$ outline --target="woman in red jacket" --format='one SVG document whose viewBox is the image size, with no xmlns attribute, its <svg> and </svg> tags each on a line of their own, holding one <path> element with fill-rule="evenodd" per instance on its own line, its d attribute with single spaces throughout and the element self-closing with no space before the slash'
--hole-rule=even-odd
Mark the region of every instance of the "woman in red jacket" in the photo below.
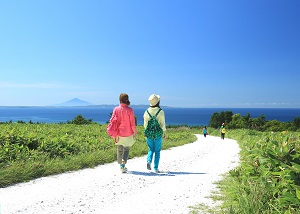
<svg viewBox="0 0 300 214">
<path fill-rule="evenodd" d="M 118 123 L 119 130 L 118 133 L 116 145 L 117 145 L 117 160 L 119 165 L 120 163 L 120 169 L 122 173 L 126 173 L 127 169 L 125 165 L 127 162 L 129 154 L 130 148 L 134 143 L 135 141 L 137 132 L 136 127 L 134 113 L 133 108 L 129 107 L 130 103 L 128 94 L 122 93 L 121 93 L 119 97 L 120 105 L 114 108 L 112 115 L 112 119 L 114 115 L 116 115 Z"/>
</svg>

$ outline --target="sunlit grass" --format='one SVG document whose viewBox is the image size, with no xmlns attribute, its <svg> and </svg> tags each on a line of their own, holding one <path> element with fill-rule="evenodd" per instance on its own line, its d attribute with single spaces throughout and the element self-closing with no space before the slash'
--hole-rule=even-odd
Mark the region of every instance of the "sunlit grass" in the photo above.
<svg viewBox="0 0 300 214">
<path fill-rule="evenodd" d="M 242 213 L 246 214 L 251 213 L 289 213 L 293 214 L 299 213 L 300 207 L 300 136 L 299 132 L 289 132 L 285 131 L 277 132 L 261 132 L 250 130 L 243 129 L 239 130 L 229 130 L 226 134 L 227 137 L 237 140 L 241 148 L 240 157 L 240 165 L 236 168 L 225 174 L 222 180 L 216 183 L 218 187 L 219 191 L 212 195 L 212 199 L 222 202 L 222 205 L 212 210 L 200 206 L 200 210 L 206 213 L 231 213 L 238 214 Z M 210 130 L 211 135 L 219 136 L 219 130 Z M 197 209 L 192 212 L 198 213 Z"/>
<path fill-rule="evenodd" d="M 85 125 L 63 124 L 0 124 L 0 187 L 4 187 L 16 183 L 28 181 L 37 178 L 85 168 L 91 168 L 99 165 L 116 161 L 116 147 L 112 139 L 106 133 L 106 125 L 95 124 Z M 198 131 L 196 128 L 183 127 L 174 127 L 167 130 L 168 138 L 163 140 L 163 149 L 166 149 L 194 142 L 196 138 L 194 134 Z M 131 147 L 129 159 L 147 154 L 148 150 L 143 132 L 143 126 L 138 126 L 138 135 L 135 144 Z"/>
</svg>

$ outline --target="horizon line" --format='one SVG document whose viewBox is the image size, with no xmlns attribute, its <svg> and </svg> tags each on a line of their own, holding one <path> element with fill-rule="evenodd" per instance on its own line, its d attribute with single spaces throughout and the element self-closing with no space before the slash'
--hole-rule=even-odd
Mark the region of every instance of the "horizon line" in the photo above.
<svg viewBox="0 0 300 214">
<path fill-rule="evenodd" d="M 266 107 L 258 106 L 260 107 L 256 106 L 250 107 L 251 106 L 244 107 L 240 107 L 234 106 L 236 107 L 225 106 L 221 107 L 220 105 L 219 107 L 213 106 L 201 107 L 181 106 L 167 106 L 161 105 L 161 107 L 166 108 L 200 108 L 207 109 L 205 108 L 220 109 L 231 109 L 229 108 L 236 109 L 256 109 L 254 108 L 259 109 L 300 109 L 300 107 L 276 107 L 264 106 Z M 40 108 L 47 107 L 96 107 L 103 106 L 101 107 L 110 106 L 117 106 L 120 104 L 93 104 L 91 105 L 0 105 L 1 108 L 5 107 L 9 108 L 10 107 L 42 107 Z M 145 107 L 145 106 L 149 107 L 149 104 L 132 104 L 129 106 L 141 106 Z"/>
</svg>

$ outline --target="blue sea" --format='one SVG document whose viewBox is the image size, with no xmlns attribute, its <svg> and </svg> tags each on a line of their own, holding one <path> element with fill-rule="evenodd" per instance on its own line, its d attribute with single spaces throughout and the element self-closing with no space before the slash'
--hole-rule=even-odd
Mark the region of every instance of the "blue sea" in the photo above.
<svg viewBox="0 0 300 214">
<path fill-rule="evenodd" d="M 76 116 L 80 114 L 85 118 L 101 124 L 105 124 L 110 118 L 110 114 L 114 107 L 98 107 L 92 106 L 94 107 L 0 107 L 0 122 L 8 122 L 10 121 L 15 122 L 19 121 L 30 122 L 28 121 L 43 123 L 62 123 L 73 120 Z M 276 120 L 284 122 L 293 121 L 295 117 L 300 117 L 300 108 L 184 108 L 162 107 L 165 112 L 166 121 L 167 125 L 187 125 L 191 126 L 208 125 L 211 117 L 214 112 L 231 111 L 235 114 L 239 113 L 244 116 L 249 112 L 252 118 L 256 118 L 264 114 L 267 120 Z M 143 115 L 146 108 L 144 107 L 132 107 L 137 117 L 138 126 L 143 124 Z"/>
</svg>

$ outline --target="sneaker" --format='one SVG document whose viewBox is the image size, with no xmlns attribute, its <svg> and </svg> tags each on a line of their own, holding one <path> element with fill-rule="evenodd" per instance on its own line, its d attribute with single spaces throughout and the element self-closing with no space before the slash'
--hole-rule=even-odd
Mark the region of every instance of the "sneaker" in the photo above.
<svg viewBox="0 0 300 214">
<path fill-rule="evenodd" d="M 157 173 L 161 173 L 161 171 L 160 170 L 156 170 L 153 172 Z"/>
<path fill-rule="evenodd" d="M 128 169 L 125 167 L 121 169 L 122 174 L 123 173 L 127 173 Z"/>
<path fill-rule="evenodd" d="M 147 169 L 150 170 L 151 170 L 151 164 L 149 163 L 147 163 Z"/>
<path fill-rule="evenodd" d="M 120 171 L 123 173 L 127 172 L 127 167 L 126 169 L 125 164 L 120 164 Z"/>
</svg>

